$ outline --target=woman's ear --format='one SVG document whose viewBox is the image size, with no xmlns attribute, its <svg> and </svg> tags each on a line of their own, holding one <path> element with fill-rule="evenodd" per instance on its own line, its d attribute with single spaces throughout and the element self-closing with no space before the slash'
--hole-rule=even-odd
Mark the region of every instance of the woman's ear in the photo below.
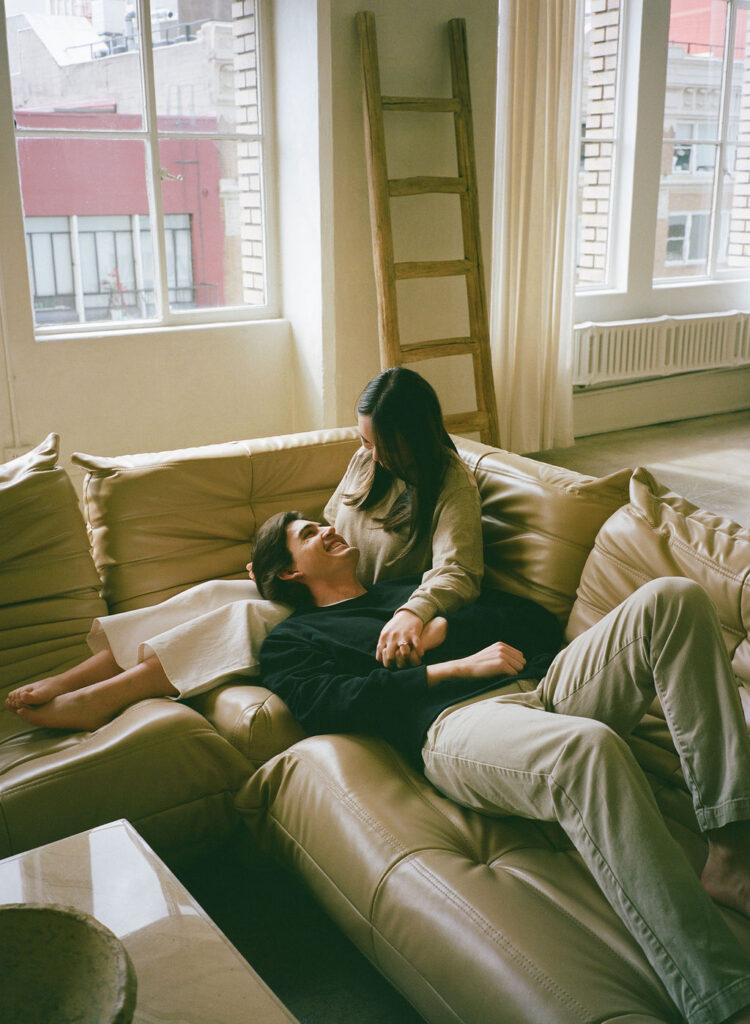
<svg viewBox="0 0 750 1024">
<path fill-rule="evenodd" d="M 302 576 L 301 572 L 292 566 L 289 567 L 289 568 L 278 573 L 277 575 L 280 580 L 285 581 L 299 580 Z"/>
</svg>

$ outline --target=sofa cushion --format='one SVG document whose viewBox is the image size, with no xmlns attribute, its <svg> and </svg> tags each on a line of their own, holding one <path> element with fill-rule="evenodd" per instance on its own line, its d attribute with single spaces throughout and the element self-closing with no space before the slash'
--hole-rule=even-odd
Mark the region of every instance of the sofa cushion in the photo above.
<svg viewBox="0 0 750 1024">
<path fill-rule="evenodd" d="M 584 568 L 566 632 L 568 641 L 578 635 L 612 609 L 645 582 L 660 576 L 690 577 L 702 585 L 717 607 L 735 675 L 750 688 L 750 582 L 750 532 L 731 520 L 704 511 L 657 483 L 647 470 L 639 467 L 633 475 L 630 486 L 630 502 L 612 515 L 602 527 Z"/>
<path fill-rule="evenodd" d="M 339 481 L 358 442 L 354 428 L 305 433 L 164 452 L 111 458 L 77 453 L 71 458 L 87 471 L 83 494 L 96 565 L 103 580 L 103 594 L 112 613 L 153 604 L 206 580 L 247 577 L 245 567 L 251 556 L 252 540 L 259 525 L 273 513 L 294 507 L 313 517 L 320 517 L 324 506 Z"/>
<path fill-rule="evenodd" d="M 482 501 L 486 580 L 491 586 L 535 600 L 565 623 L 572 607 L 582 570 L 600 528 L 613 512 L 628 501 L 629 468 L 599 479 L 463 439 L 454 438 L 462 458 L 474 471 Z"/>
<path fill-rule="evenodd" d="M 51 433 L 40 445 L 20 457 L 0 466 L 0 673 L 2 694 L 12 687 L 54 673 L 79 662 L 90 654 L 85 641 L 93 617 L 106 614 L 106 606 L 99 594 L 100 583 L 89 548 L 87 534 L 73 486 L 64 469 L 58 465 L 59 437 Z M 15 716 L 2 714 L 2 735 L 15 731 L 18 720 Z"/>
</svg>

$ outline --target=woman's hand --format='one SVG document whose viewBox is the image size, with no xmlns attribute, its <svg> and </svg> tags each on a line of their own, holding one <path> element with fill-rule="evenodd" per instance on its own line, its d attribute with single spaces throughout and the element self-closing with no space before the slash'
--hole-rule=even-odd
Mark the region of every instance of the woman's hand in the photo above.
<svg viewBox="0 0 750 1024">
<path fill-rule="evenodd" d="M 415 667 L 420 665 L 424 652 L 421 636 L 424 625 L 420 617 L 405 609 L 401 609 L 386 623 L 381 632 L 376 649 L 376 658 L 387 668 Z"/>
</svg>

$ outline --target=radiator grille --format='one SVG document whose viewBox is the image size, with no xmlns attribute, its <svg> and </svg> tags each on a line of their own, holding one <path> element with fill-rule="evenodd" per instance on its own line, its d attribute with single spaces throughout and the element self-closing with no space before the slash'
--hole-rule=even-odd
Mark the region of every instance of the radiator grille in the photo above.
<svg viewBox="0 0 750 1024">
<path fill-rule="evenodd" d="M 574 327 L 574 385 L 584 386 L 637 380 L 701 370 L 750 364 L 750 313 L 733 311 L 728 313 L 698 316 L 668 317 L 600 324 L 584 323 Z"/>
</svg>

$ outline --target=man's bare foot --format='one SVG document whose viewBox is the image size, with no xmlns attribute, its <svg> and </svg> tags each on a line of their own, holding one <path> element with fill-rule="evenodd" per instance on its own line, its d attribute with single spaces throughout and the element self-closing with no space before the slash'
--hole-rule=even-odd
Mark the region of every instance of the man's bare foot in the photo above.
<svg viewBox="0 0 750 1024">
<path fill-rule="evenodd" d="M 423 629 L 421 636 L 421 640 L 425 651 L 434 649 L 442 644 L 446 640 L 448 625 L 447 620 L 441 616 L 437 616 L 427 622 Z"/>
<path fill-rule="evenodd" d="M 745 822 L 736 822 L 710 834 L 708 855 L 701 877 L 702 884 L 713 899 L 750 917 L 750 826 Z"/>
<path fill-rule="evenodd" d="M 47 728 L 83 731 L 94 731 L 109 721 L 119 708 L 111 708 L 108 704 L 89 692 L 89 687 L 74 692 L 61 694 L 38 707 L 22 706 L 13 709 L 18 716 L 31 724 Z"/>
</svg>

